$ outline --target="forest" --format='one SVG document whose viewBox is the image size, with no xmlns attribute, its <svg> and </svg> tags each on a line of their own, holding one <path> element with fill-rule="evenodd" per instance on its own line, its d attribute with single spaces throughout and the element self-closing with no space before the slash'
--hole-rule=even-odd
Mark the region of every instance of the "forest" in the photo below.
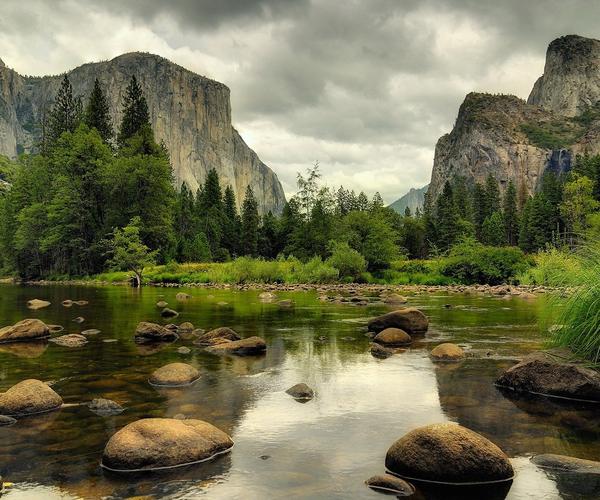
<svg viewBox="0 0 600 500">
<path fill-rule="evenodd" d="M 232 186 L 223 186 L 215 169 L 210 170 L 203 185 L 195 194 L 184 184 L 175 188 L 168 150 L 154 139 L 146 100 L 135 76 L 130 80 L 122 105 L 122 119 L 117 128 L 111 123 L 107 97 L 97 80 L 86 102 L 74 93 L 66 74 L 52 108 L 39 126 L 43 134 L 34 154 L 23 154 L 16 161 L 0 158 L 0 267 L 3 275 L 29 279 L 62 279 L 94 276 L 109 271 L 135 272 L 140 281 L 145 268 L 157 279 L 168 268 L 174 281 L 178 281 L 177 263 L 232 263 L 227 270 L 261 266 L 261 262 L 280 262 L 273 272 L 212 277 L 230 282 L 239 280 L 329 282 L 340 281 L 403 283 L 499 283 L 530 279 L 535 252 L 575 248 L 583 237 L 600 234 L 600 157 L 578 157 L 570 174 L 559 176 L 547 172 L 534 196 L 510 182 L 503 190 L 491 175 L 483 185 L 460 178 L 447 182 L 436 202 L 427 199 L 422 212 L 398 214 L 386 206 L 378 192 L 372 198 L 341 187 L 336 190 L 323 185 L 318 161 L 297 176 L 297 191 L 280 214 L 260 214 L 253 191 L 248 187 L 239 211 Z M 196 275 L 185 278 L 188 282 L 210 280 L 210 267 L 196 266 Z"/>
</svg>

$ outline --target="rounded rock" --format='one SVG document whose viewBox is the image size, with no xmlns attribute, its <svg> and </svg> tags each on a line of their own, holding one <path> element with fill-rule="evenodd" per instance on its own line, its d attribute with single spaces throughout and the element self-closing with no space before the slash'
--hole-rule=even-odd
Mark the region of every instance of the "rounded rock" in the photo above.
<svg viewBox="0 0 600 500">
<path fill-rule="evenodd" d="M 176 294 L 176 300 L 181 301 L 186 301 L 191 298 L 192 298 L 192 296 L 186 293 L 180 292 Z"/>
<path fill-rule="evenodd" d="M 176 333 L 158 324 L 147 322 L 140 322 L 136 328 L 135 337 L 137 342 L 152 341 L 171 341 L 177 339 L 178 337 Z"/>
<path fill-rule="evenodd" d="M 403 330 L 398 328 L 386 328 L 376 335 L 373 340 L 377 343 L 387 346 L 402 346 L 409 345 L 412 341 L 410 335 Z"/>
<path fill-rule="evenodd" d="M 56 343 L 58 345 L 66 347 L 81 347 L 88 343 L 87 339 L 84 335 L 78 334 L 69 334 L 65 335 L 50 339 L 50 342 Z"/>
<path fill-rule="evenodd" d="M 147 418 L 136 421 L 124 427 L 111 437 L 104 450 L 101 465 L 110 470 L 126 472 L 142 471 L 173 468 L 210 460 L 218 455 L 229 451 L 233 447 L 233 442 L 227 434 L 209 423 L 200 420 L 192 419 Z"/>
<path fill-rule="evenodd" d="M 198 379 L 200 375 L 197 369 L 190 365 L 176 362 L 168 364 L 154 371 L 149 379 L 150 384 L 158 386 L 168 386 L 172 387 L 189 385 Z"/>
<path fill-rule="evenodd" d="M 123 412 L 124 408 L 120 405 L 114 401 L 102 398 L 93 399 L 88 405 L 88 408 L 94 413 L 101 416 L 110 416 L 117 415 Z"/>
<path fill-rule="evenodd" d="M 411 431 L 393 444 L 387 452 L 385 463 L 387 469 L 393 473 L 408 479 L 454 484 L 497 482 L 512 479 L 514 471 L 507 456 L 493 443 L 484 437 L 460 425 L 448 423 L 423 426 Z"/>
<path fill-rule="evenodd" d="M 228 327 L 219 327 L 208 332 L 201 334 L 195 342 L 195 344 L 202 345 L 210 345 L 214 344 L 214 340 L 219 339 L 233 341 L 241 340 L 239 334 L 232 329 Z"/>
<path fill-rule="evenodd" d="M 27 307 L 30 309 L 35 310 L 47 307 L 51 305 L 52 304 L 48 301 L 37 299 L 32 299 L 27 302 Z"/>
<path fill-rule="evenodd" d="M 314 396 L 314 391 L 306 383 L 300 383 L 293 386 L 286 390 L 286 393 L 293 397 L 294 399 L 301 400 L 311 400 Z"/>
<path fill-rule="evenodd" d="M 370 488 L 383 491 L 387 493 L 392 493 L 396 496 L 412 496 L 415 492 L 415 488 L 409 483 L 398 477 L 388 474 L 379 474 L 381 475 L 376 475 L 368 479 L 365 483 Z"/>
<path fill-rule="evenodd" d="M 20 382 L 9 389 L 0 395 L 0 413 L 9 416 L 20 416 L 47 412 L 58 409 L 63 404 L 63 400 L 56 392 L 43 382 L 35 379 L 29 379 Z"/>
<path fill-rule="evenodd" d="M 164 318 L 170 318 L 178 316 L 179 314 L 178 312 L 172 309 L 166 307 L 161 311 L 160 315 Z"/>
<path fill-rule="evenodd" d="M 14 325 L 5 327 L 0 329 L 0 343 L 31 340 L 41 339 L 49 337 L 50 333 L 49 327 L 43 322 L 38 319 L 26 319 L 19 322 Z"/>
<path fill-rule="evenodd" d="M 463 349 L 455 344 L 451 343 L 444 343 L 437 346 L 430 352 L 430 356 L 433 361 L 459 361 L 465 358 L 465 353 Z"/>
<path fill-rule="evenodd" d="M 399 328 L 405 331 L 410 335 L 419 334 L 424 334 L 428 329 L 429 321 L 423 312 L 413 307 L 404 308 L 376 317 L 369 321 L 368 326 L 369 330 L 377 333 L 389 327 Z"/>
<path fill-rule="evenodd" d="M 207 348 L 207 351 L 216 354 L 230 354 L 242 356 L 249 355 L 256 355 L 263 354 L 266 350 L 266 343 L 262 338 L 255 336 L 243 339 L 234 341 L 226 341 Z"/>
<path fill-rule="evenodd" d="M 194 330 L 194 325 L 190 322 L 184 322 L 180 324 L 178 329 L 179 331 L 190 332 Z"/>
<path fill-rule="evenodd" d="M 156 307 L 163 309 L 167 307 L 168 305 L 167 301 L 161 300 L 156 303 Z"/>
</svg>

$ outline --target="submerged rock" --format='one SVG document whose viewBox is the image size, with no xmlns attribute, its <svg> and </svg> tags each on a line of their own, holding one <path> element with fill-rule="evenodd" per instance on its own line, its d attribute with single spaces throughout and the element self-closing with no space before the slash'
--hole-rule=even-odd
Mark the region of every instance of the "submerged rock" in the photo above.
<svg viewBox="0 0 600 500">
<path fill-rule="evenodd" d="M 247 338 L 233 341 L 226 341 L 207 348 L 207 351 L 216 354 L 230 354 L 242 356 L 247 355 L 254 355 L 263 354 L 266 350 L 266 343 L 262 338 L 255 336 Z"/>
<path fill-rule="evenodd" d="M 600 462 L 561 455 L 553 454 L 541 454 L 532 457 L 531 462 L 540 467 L 546 469 L 559 472 L 563 472 L 587 474 L 600 474 Z"/>
<path fill-rule="evenodd" d="M 410 479 L 458 484 L 510 480 L 515 474 L 507 456 L 493 443 L 484 437 L 460 425 L 448 423 L 423 426 L 411 431 L 393 444 L 387 452 L 385 463 L 388 470 L 403 477 Z"/>
<path fill-rule="evenodd" d="M 300 400 L 311 400 L 314 396 L 314 392 L 306 383 L 300 383 L 293 386 L 286 390 L 286 393 L 290 395 L 295 399 Z"/>
<path fill-rule="evenodd" d="M 81 347 L 89 342 L 86 337 L 80 334 L 67 334 L 69 335 L 64 335 L 54 338 L 50 339 L 50 341 L 59 345 L 67 347 Z"/>
<path fill-rule="evenodd" d="M 120 405 L 114 401 L 102 398 L 93 399 L 88 405 L 88 408 L 94 413 L 101 416 L 110 416 L 117 415 L 123 412 L 124 408 Z"/>
<path fill-rule="evenodd" d="M 87 336 L 92 335 L 96 335 L 101 333 L 101 331 L 97 329 L 89 329 L 81 332 L 81 335 Z"/>
<path fill-rule="evenodd" d="M 377 343 L 372 343 L 371 345 L 370 352 L 374 357 L 382 359 L 388 358 L 394 354 L 393 350 L 385 347 Z"/>
<path fill-rule="evenodd" d="M 368 330 L 378 333 L 387 328 L 398 328 L 403 330 L 410 335 L 418 334 L 422 334 L 426 332 L 428 328 L 428 319 L 421 311 L 415 308 L 410 307 L 401 309 L 376 317 L 369 321 L 368 326 Z"/>
<path fill-rule="evenodd" d="M 186 301 L 191 298 L 192 298 L 192 296 L 186 293 L 180 292 L 176 294 L 176 300 L 181 301 Z"/>
<path fill-rule="evenodd" d="M 276 300 L 276 296 L 274 293 L 270 292 L 261 292 L 258 297 L 260 301 L 265 302 L 272 302 Z"/>
<path fill-rule="evenodd" d="M 398 294 L 391 294 L 383 297 L 383 302 L 387 304 L 404 304 L 408 302 L 407 298 Z M 375 476 L 378 477 L 380 476 Z"/>
<path fill-rule="evenodd" d="M 27 302 L 27 307 L 30 309 L 35 310 L 47 307 L 51 305 L 52 304 L 48 301 L 37 299 L 32 299 Z"/>
<path fill-rule="evenodd" d="M 278 306 L 283 309 L 288 309 L 293 308 L 295 304 L 293 300 L 289 299 L 285 299 L 278 302 L 277 301 Z"/>
<path fill-rule="evenodd" d="M 403 346 L 408 345 L 412 342 L 412 338 L 404 330 L 397 328 L 386 328 L 376 335 L 373 340 L 377 343 L 382 344 L 386 346 Z"/>
<path fill-rule="evenodd" d="M 496 385 L 505 388 L 511 389 L 518 392 L 526 392 L 573 399 L 600 402 L 600 373 L 579 363 L 556 359 L 550 352 L 538 352 L 525 357 L 522 361 L 505 371 L 496 381 Z"/>
<path fill-rule="evenodd" d="M 194 330 L 194 325 L 190 322 L 184 322 L 179 325 L 178 330 L 181 331 L 186 332 L 190 332 Z"/>
<path fill-rule="evenodd" d="M 9 426 L 14 424 L 18 421 L 14 418 L 6 415 L 0 415 L 0 427 Z"/>
<path fill-rule="evenodd" d="M 461 360 L 465 358 L 465 353 L 463 349 L 455 344 L 451 343 L 444 343 L 435 347 L 430 353 L 430 357 L 435 361 L 457 361 Z"/>
<path fill-rule="evenodd" d="M 81 317 L 77 317 L 72 320 L 72 321 L 77 323 L 80 324 L 84 322 L 85 320 L 85 318 L 84 318 L 80 316 Z"/>
<path fill-rule="evenodd" d="M 180 354 L 186 355 L 190 353 L 191 353 L 191 349 L 185 346 L 184 346 L 177 348 L 177 352 Z"/>
<path fill-rule="evenodd" d="M 164 318 L 169 318 L 176 317 L 180 314 L 178 312 L 172 309 L 165 307 L 160 313 L 160 315 Z"/>
<path fill-rule="evenodd" d="M 167 301 L 161 300 L 156 303 L 156 307 L 163 309 L 167 307 L 168 305 Z"/>
<path fill-rule="evenodd" d="M 64 327 L 61 325 L 47 325 L 51 333 L 59 333 L 63 331 L 64 331 Z"/>
<path fill-rule="evenodd" d="M 136 326 L 135 338 L 137 342 L 152 341 L 172 341 L 178 338 L 176 333 L 158 324 L 147 322 L 141 322 Z"/>
<path fill-rule="evenodd" d="M 73 305 L 73 301 L 69 299 L 65 299 L 67 300 L 62 301 L 62 305 L 65 307 L 72 307 Z"/>
<path fill-rule="evenodd" d="M 8 342 L 25 341 L 40 339 L 50 337 L 50 332 L 49 327 L 39 319 L 26 319 L 19 322 L 14 325 L 5 327 L 0 329 L 0 343 Z"/>
<path fill-rule="evenodd" d="M 190 365 L 176 362 L 168 364 L 154 371 L 149 379 L 150 384 L 160 386 L 182 386 L 191 384 L 198 379 L 200 375 L 197 369 Z"/>
<path fill-rule="evenodd" d="M 239 334 L 232 329 L 228 327 L 220 327 L 215 329 L 214 329 L 200 335 L 194 343 L 198 345 L 213 345 L 215 340 L 217 339 L 234 341 L 241 340 Z"/>
<path fill-rule="evenodd" d="M 231 449 L 234 443 L 228 435 L 214 426 L 201 420 L 189 419 L 148 418 L 139 420 L 127 425 L 111 437 L 104 450 L 101 465 L 107 469 L 126 472 L 131 471 L 163 469 L 188 465 L 208 460 Z"/>
<path fill-rule="evenodd" d="M 19 416 L 46 412 L 58 409 L 63 404 L 63 400 L 56 392 L 43 382 L 35 379 L 29 379 L 20 382 L 9 389 L 0 395 L 0 414 L 11 416 Z"/>
<path fill-rule="evenodd" d="M 370 477 L 365 483 L 368 487 L 376 490 L 380 490 L 387 493 L 392 493 L 396 496 L 412 496 L 415 492 L 415 488 L 409 483 L 398 477 L 388 474 L 381 474 Z"/>
</svg>

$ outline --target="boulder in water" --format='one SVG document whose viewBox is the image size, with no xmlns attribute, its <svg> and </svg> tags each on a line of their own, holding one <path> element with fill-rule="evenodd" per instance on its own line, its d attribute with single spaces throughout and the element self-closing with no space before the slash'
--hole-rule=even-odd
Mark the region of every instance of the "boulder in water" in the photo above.
<svg viewBox="0 0 600 500">
<path fill-rule="evenodd" d="M 98 398 L 93 400 L 88 404 L 88 408 L 94 413 L 101 416 L 110 416 L 117 415 L 123 412 L 124 408 L 120 405 L 114 401 L 107 399 L 102 398 Z"/>
<path fill-rule="evenodd" d="M 156 305 L 157 307 L 163 309 L 167 307 L 168 305 L 167 301 L 161 300 L 156 303 Z"/>
<path fill-rule="evenodd" d="M 101 465 L 110 470 L 126 472 L 143 471 L 178 467 L 206 461 L 230 450 L 234 443 L 228 435 L 214 426 L 201 420 L 191 419 L 148 418 L 139 420 L 127 425 L 111 437 L 104 450 Z"/>
<path fill-rule="evenodd" d="M 588 474 L 600 474 L 600 462 L 561 455 L 553 454 L 542 454 L 532 457 L 531 462 L 539 467 L 553 471 L 562 472 Z"/>
<path fill-rule="evenodd" d="M 101 332 L 100 330 L 96 329 L 89 329 L 81 332 L 81 335 L 87 336 L 100 334 Z"/>
<path fill-rule="evenodd" d="M 286 393 L 293 397 L 294 399 L 299 400 L 311 400 L 314 396 L 314 392 L 306 383 L 300 383 L 293 386 L 286 390 Z"/>
<path fill-rule="evenodd" d="M 405 297 L 398 294 L 391 294 L 383 297 L 383 302 L 387 304 L 393 304 L 391 305 L 400 304 L 404 304 L 408 302 L 408 301 Z M 378 477 L 380 476 L 375 476 Z"/>
<path fill-rule="evenodd" d="M 179 314 L 178 312 L 172 309 L 166 307 L 161 311 L 160 315 L 164 318 L 170 318 L 178 316 Z"/>
<path fill-rule="evenodd" d="M 46 412 L 58 409 L 63 404 L 63 400 L 56 392 L 43 382 L 35 379 L 29 379 L 20 382 L 9 389 L 0 395 L 0 414 L 11 416 L 18 416 L 34 414 Z"/>
<path fill-rule="evenodd" d="M 514 472 L 507 456 L 493 443 L 484 437 L 460 425 L 449 423 L 442 423 L 420 427 L 408 433 L 393 444 L 387 452 L 385 463 L 387 469 L 393 473 L 408 479 L 456 484 L 496 482 L 512 479 Z"/>
<path fill-rule="evenodd" d="M 180 292 L 176 294 L 176 300 L 181 301 L 186 301 L 193 297 L 192 296 L 186 293 Z"/>
<path fill-rule="evenodd" d="M 215 339 L 227 340 L 234 341 L 242 339 L 237 332 L 228 327 L 220 327 L 215 329 L 211 330 L 200 335 L 194 343 L 198 345 L 213 345 Z"/>
<path fill-rule="evenodd" d="M 444 343 L 437 346 L 430 352 L 430 356 L 433 361 L 459 361 L 465 358 L 465 353 L 463 349 L 455 344 L 451 343 Z"/>
<path fill-rule="evenodd" d="M 368 487 L 377 490 L 397 496 L 412 496 L 415 492 L 415 488 L 409 483 L 398 477 L 388 474 L 379 474 L 381 475 L 376 475 L 370 478 L 365 482 Z"/>
<path fill-rule="evenodd" d="M 382 359 L 388 358 L 394 354 L 394 350 L 385 347 L 377 343 L 372 343 L 371 345 L 370 352 L 374 357 Z"/>
<path fill-rule="evenodd" d="M 378 333 L 387 328 L 398 328 L 403 330 L 410 335 L 416 335 L 423 334 L 427 331 L 429 322 L 426 316 L 418 309 L 412 307 L 404 308 L 376 317 L 369 321 L 368 326 L 369 331 Z"/>
<path fill-rule="evenodd" d="M 14 325 L 5 327 L 0 329 L 0 343 L 8 342 L 27 341 L 46 338 L 50 336 L 50 331 L 48 326 L 39 319 L 26 319 L 19 322 Z"/>
<path fill-rule="evenodd" d="M 158 386 L 172 386 L 170 387 L 189 385 L 198 379 L 200 375 L 197 369 L 190 365 L 176 362 L 168 364 L 154 371 L 149 379 L 150 384 Z"/>
<path fill-rule="evenodd" d="M 263 354 L 266 350 L 266 343 L 262 338 L 255 336 L 234 341 L 226 341 L 207 348 L 207 351 L 216 354 L 230 354 L 242 356 L 247 355 L 254 355 Z"/>
<path fill-rule="evenodd" d="M 391 327 L 393 328 L 387 328 L 378 333 L 374 338 L 373 341 L 377 343 L 381 344 L 385 346 L 404 346 L 408 345 L 412 342 L 412 338 L 405 331 L 401 329 Z"/>
<path fill-rule="evenodd" d="M 147 322 L 140 322 L 137 326 L 135 334 L 135 338 L 137 342 L 158 341 L 172 341 L 177 339 L 178 337 L 176 333 L 158 324 Z"/>
<path fill-rule="evenodd" d="M 81 347 L 88 343 L 87 339 L 84 335 L 78 334 L 69 334 L 65 335 L 50 339 L 50 342 L 56 343 L 58 345 L 66 347 Z"/>
<path fill-rule="evenodd" d="M 27 307 L 30 309 L 35 310 L 47 307 L 51 305 L 52 304 L 48 301 L 37 299 L 32 299 L 27 302 Z"/>
<path fill-rule="evenodd" d="M 189 332 L 193 331 L 194 329 L 194 325 L 190 322 L 184 322 L 179 325 L 178 331 Z"/>
<path fill-rule="evenodd" d="M 4 415 L 0 415 L 0 427 L 1 427 L 9 426 L 14 424 L 18 421 L 12 417 Z"/>
</svg>

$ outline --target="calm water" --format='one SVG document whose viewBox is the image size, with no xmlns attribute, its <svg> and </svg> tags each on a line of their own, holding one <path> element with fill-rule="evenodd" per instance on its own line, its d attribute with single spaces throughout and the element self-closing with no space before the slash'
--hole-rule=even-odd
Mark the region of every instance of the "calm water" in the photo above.
<svg viewBox="0 0 600 500">
<path fill-rule="evenodd" d="M 174 295 L 183 290 L 148 288 L 138 291 L 123 287 L 18 287 L 0 284 L 0 325 L 12 324 L 26 317 L 37 317 L 50 324 L 64 325 L 66 334 L 97 327 L 101 332 L 84 347 L 73 349 L 52 344 L 0 344 L 0 392 L 28 377 L 54 382 L 54 388 L 67 403 L 84 403 L 96 397 L 113 399 L 127 408 L 123 414 L 113 417 L 98 417 L 83 406 L 72 405 L 42 416 L 24 418 L 12 427 L 0 428 L 0 474 L 15 484 L 3 499 L 131 497 L 144 494 L 152 498 L 382 498 L 364 486 L 364 479 L 384 471 L 384 456 L 391 443 L 416 426 L 453 420 L 489 437 L 508 453 L 518 474 L 506 498 L 600 498 L 600 484 L 566 477 L 553 477 L 528 462 L 533 453 L 555 453 L 600 460 L 600 414 L 596 409 L 560 405 L 549 400 L 507 399 L 493 385 L 494 378 L 518 356 L 543 346 L 536 326 L 537 302 L 476 296 L 413 296 L 409 301 L 430 316 L 431 328 L 424 340 L 387 360 L 377 360 L 369 354 L 369 342 L 364 333 L 367 318 L 392 309 L 382 305 L 363 307 L 320 303 L 314 292 L 278 294 L 279 298 L 291 298 L 297 303 L 294 310 L 280 310 L 277 305 L 260 303 L 257 292 L 186 289 L 194 298 L 179 304 Z M 136 476 L 105 473 L 99 465 L 103 447 L 112 434 L 126 424 L 142 417 L 172 417 L 179 414 L 208 421 L 231 434 L 236 444 L 232 452 L 212 462 L 174 472 Z M 162 297 L 181 314 L 176 322 L 190 321 L 199 328 L 232 327 L 243 336 L 260 335 L 268 341 L 267 355 L 259 358 L 234 358 L 209 355 L 186 339 L 154 349 L 133 343 L 134 326 L 141 320 L 162 322 L 155 304 Z M 151 387 L 146 380 L 153 370 L 174 360 L 190 363 L 202 371 L 201 379 L 191 387 L 165 390 Z M 473 356 L 458 365 L 434 366 L 427 357 L 431 344 L 450 340 L 464 346 Z M 306 382 L 316 390 L 316 399 L 302 405 L 283 392 L 297 382 Z M 29 311 L 24 304 L 31 298 L 47 299 L 53 304 L 44 310 Z M 65 308 L 59 304 L 63 299 L 88 300 L 90 305 Z M 193 349 L 187 356 L 176 352 L 183 345 Z M 77 315 L 86 318 L 82 326 L 72 321 Z"/>
</svg>

